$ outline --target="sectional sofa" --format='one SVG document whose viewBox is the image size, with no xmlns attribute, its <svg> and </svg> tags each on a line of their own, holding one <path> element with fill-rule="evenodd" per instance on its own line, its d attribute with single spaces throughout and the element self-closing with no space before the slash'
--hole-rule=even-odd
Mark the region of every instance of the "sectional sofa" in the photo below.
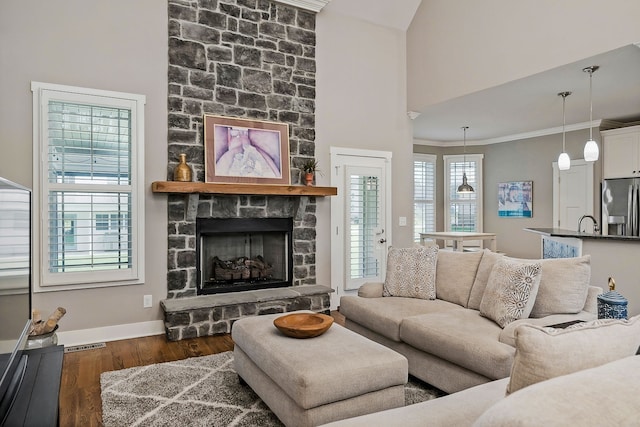
<svg viewBox="0 0 640 427">
<path fill-rule="evenodd" d="M 634 355 L 640 341 L 640 322 L 635 318 L 626 323 L 618 320 L 602 325 L 586 323 L 584 330 L 554 331 L 550 328 L 521 325 L 516 330 L 530 329 L 518 339 L 537 345 L 542 339 L 548 345 L 533 354 L 523 350 L 522 363 L 514 364 L 511 377 L 490 382 L 439 398 L 412 405 L 330 423 L 323 427 L 369 427 L 386 426 L 421 427 L 427 425 L 431 427 L 467 426 L 480 427 L 552 427 L 579 426 L 583 427 L 622 426 L 638 426 L 640 418 L 640 356 Z M 514 382 L 524 387 L 515 391 L 507 392 Z M 574 349 L 577 353 L 567 352 L 568 347 Z"/>
<path fill-rule="evenodd" d="M 385 283 L 369 283 L 362 286 L 356 296 L 345 296 L 341 298 L 339 311 L 345 316 L 345 327 L 403 354 L 408 360 L 410 374 L 448 393 L 453 393 L 509 376 L 515 356 L 515 329 L 522 324 L 546 326 L 575 321 L 588 321 L 597 318 L 597 296 L 603 289 L 590 285 L 590 257 L 542 260 L 519 260 L 489 251 L 467 252 L 438 251 L 437 247 L 403 249 L 390 252 Z"/>
</svg>

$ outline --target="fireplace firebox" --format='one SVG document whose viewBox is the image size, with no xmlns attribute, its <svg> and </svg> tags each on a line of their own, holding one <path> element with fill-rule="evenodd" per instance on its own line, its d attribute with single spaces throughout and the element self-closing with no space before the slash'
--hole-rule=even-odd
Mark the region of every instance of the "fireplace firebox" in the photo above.
<svg viewBox="0 0 640 427">
<path fill-rule="evenodd" d="M 293 218 L 196 218 L 196 269 L 198 281 L 197 294 L 202 295 L 291 286 L 293 273 L 293 252 L 292 248 Z"/>
</svg>

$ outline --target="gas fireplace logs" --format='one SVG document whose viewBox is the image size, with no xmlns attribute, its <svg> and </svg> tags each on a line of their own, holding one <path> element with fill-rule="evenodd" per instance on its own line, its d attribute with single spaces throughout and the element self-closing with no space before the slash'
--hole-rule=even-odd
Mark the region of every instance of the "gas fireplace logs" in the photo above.
<svg viewBox="0 0 640 427">
<path fill-rule="evenodd" d="M 273 270 L 272 266 L 265 261 L 262 256 L 259 255 L 253 258 L 243 257 L 239 257 L 235 259 L 225 261 L 221 260 L 216 256 L 212 259 L 213 265 L 213 280 L 238 280 L 243 279 L 245 280 L 267 278 L 271 276 Z"/>
<path fill-rule="evenodd" d="M 34 309 L 32 313 L 32 323 L 29 332 L 29 336 L 36 336 L 46 334 L 52 332 L 55 328 L 59 320 L 66 314 L 66 308 L 58 307 L 49 317 L 46 321 L 43 321 L 39 310 Z"/>
</svg>

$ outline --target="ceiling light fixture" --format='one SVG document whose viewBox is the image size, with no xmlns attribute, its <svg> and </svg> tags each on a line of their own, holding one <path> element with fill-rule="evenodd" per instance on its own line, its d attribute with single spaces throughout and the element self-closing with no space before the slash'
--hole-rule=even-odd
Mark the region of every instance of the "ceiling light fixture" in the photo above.
<svg viewBox="0 0 640 427">
<path fill-rule="evenodd" d="M 596 142 L 593 138 L 593 132 L 592 128 L 593 122 L 592 89 L 592 77 L 594 72 L 599 69 L 599 66 L 595 65 L 583 69 L 583 72 L 588 72 L 589 74 L 590 87 L 589 91 L 590 105 L 590 138 L 586 143 L 584 149 L 584 160 L 590 162 L 597 161 L 599 156 L 599 150 L 598 146 Z"/>
<path fill-rule="evenodd" d="M 461 185 L 457 188 L 457 193 L 473 193 L 474 191 L 473 187 L 469 185 L 467 181 L 466 170 L 466 132 L 469 127 L 467 125 L 462 127 L 464 134 L 464 140 L 463 169 L 463 181 Z"/>
<path fill-rule="evenodd" d="M 558 96 L 562 96 L 563 100 L 563 116 L 562 139 L 562 152 L 559 156 L 558 161 L 558 166 L 559 170 L 566 170 L 570 169 L 570 163 L 571 163 L 569 155 L 566 153 L 565 142 L 565 124 L 566 126 L 565 109 L 566 97 L 572 94 L 572 92 L 567 91 L 558 93 Z"/>
</svg>

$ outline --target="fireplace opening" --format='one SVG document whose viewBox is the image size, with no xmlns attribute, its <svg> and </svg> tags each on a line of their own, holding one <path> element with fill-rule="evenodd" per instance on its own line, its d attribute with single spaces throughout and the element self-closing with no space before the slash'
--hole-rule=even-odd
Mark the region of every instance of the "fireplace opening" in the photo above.
<svg viewBox="0 0 640 427">
<path fill-rule="evenodd" d="M 293 264 L 292 237 L 293 225 L 293 218 L 196 218 L 196 266 L 198 282 L 197 294 L 210 294 L 292 286 Z"/>
</svg>

